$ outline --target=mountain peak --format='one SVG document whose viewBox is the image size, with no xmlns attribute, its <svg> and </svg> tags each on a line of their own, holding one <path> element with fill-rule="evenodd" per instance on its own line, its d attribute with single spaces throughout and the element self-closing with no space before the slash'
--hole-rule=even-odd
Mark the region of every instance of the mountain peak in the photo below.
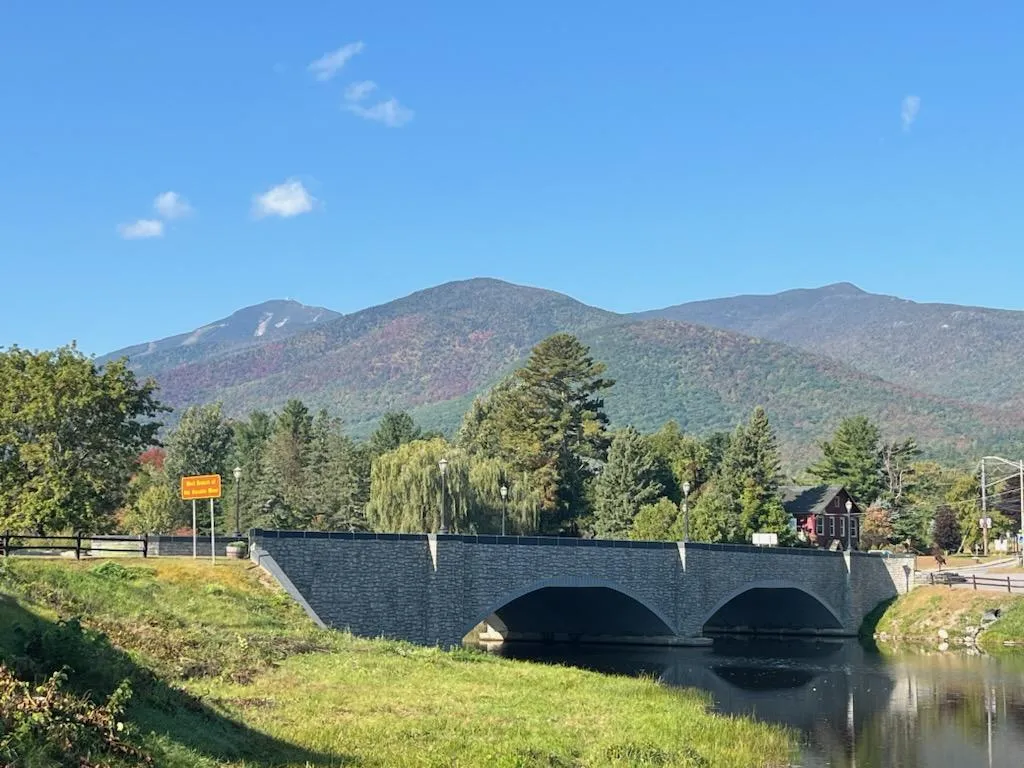
<svg viewBox="0 0 1024 768">
<path fill-rule="evenodd" d="M 853 283 L 847 282 L 839 282 L 823 286 L 817 290 L 821 292 L 836 295 L 868 295 L 867 292 L 861 289 Z"/>
<path fill-rule="evenodd" d="M 285 299 L 273 299 L 239 309 L 227 316 L 184 333 L 119 350 L 103 357 L 100 361 L 126 356 L 133 360 L 158 353 L 174 353 L 182 348 L 197 347 L 235 348 L 286 337 L 315 325 L 321 325 L 342 316 L 337 312 L 322 307 L 308 306 L 289 298 Z"/>
</svg>

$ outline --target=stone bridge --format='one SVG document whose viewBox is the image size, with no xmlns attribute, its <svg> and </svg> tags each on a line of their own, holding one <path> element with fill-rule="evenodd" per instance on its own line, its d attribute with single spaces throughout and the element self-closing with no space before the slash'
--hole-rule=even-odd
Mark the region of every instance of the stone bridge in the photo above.
<svg viewBox="0 0 1024 768">
<path fill-rule="evenodd" d="M 720 544 L 618 541 L 544 537 L 274 531 L 256 529 L 251 534 L 253 560 L 268 570 L 317 622 L 362 636 L 398 638 L 421 644 L 457 645 L 479 624 L 504 638 L 687 644 L 709 633 L 724 631 L 853 635 L 873 607 L 911 588 L 913 558 L 883 558 L 875 555 L 792 548 L 767 548 Z"/>
</svg>

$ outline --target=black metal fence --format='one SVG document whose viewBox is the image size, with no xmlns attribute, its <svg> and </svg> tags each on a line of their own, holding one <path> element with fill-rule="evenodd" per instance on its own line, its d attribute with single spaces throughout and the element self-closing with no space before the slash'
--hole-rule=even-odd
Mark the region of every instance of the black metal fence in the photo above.
<svg viewBox="0 0 1024 768">
<path fill-rule="evenodd" d="M 101 552 L 136 553 L 145 558 L 149 556 L 149 536 L 145 534 L 140 536 L 110 536 L 94 537 L 90 535 L 80 534 L 69 536 L 43 536 L 20 534 L 5 532 L 0 537 L 0 556 L 6 557 L 17 551 L 74 551 L 76 559 L 81 559 L 83 551 L 90 552 Z M 108 544 L 133 543 L 137 545 L 134 550 Z"/>
<path fill-rule="evenodd" d="M 976 590 L 980 589 L 991 590 L 1004 590 L 1009 593 L 1018 592 L 1024 592 L 1024 581 L 1015 581 L 1010 575 L 1002 576 L 980 575 L 973 574 L 965 575 L 950 571 L 932 571 L 924 572 L 918 571 L 915 579 L 918 584 L 953 586 L 970 587 Z"/>
</svg>

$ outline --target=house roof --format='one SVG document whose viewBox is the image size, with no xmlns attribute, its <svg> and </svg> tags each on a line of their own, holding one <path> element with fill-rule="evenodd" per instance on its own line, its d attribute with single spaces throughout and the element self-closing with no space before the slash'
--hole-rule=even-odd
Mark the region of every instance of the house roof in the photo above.
<svg viewBox="0 0 1024 768">
<path fill-rule="evenodd" d="M 843 486 L 835 485 L 820 485 L 818 486 L 784 486 L 780 488 L 783 506 L 793 516 L 824 513 L 829 503 L 843 490 Z"/>
</svg>

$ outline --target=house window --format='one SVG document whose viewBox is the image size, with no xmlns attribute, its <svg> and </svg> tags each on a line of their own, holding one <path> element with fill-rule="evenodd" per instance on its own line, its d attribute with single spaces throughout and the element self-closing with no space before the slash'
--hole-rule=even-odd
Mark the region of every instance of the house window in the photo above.
<svg viewBox="0 0 1024 768">
<path fill-rule="evenodd" d="M 823 515 L 818 514 L 815 518 L 815 530 L 817 535 L 820 536 L 824 535 L 824 519 Z"/>
<path fill-rule="evenodd" d="M 858 530 L 858 520 L 855 518 L 851 518 L 850 527 L 851 531 L 851 535 L 855 538 L 859 537 Z"/>
<path fill-rule="evenodd" d="M 846 536 L 846 518 L 840 518 L 840 536 Z"/>
<path fill-rule="evenodd" d="M 836 532 L 835 519 L 834 517 L 829 517 L 829 536 L 834 536 Z"/>
</svg>

